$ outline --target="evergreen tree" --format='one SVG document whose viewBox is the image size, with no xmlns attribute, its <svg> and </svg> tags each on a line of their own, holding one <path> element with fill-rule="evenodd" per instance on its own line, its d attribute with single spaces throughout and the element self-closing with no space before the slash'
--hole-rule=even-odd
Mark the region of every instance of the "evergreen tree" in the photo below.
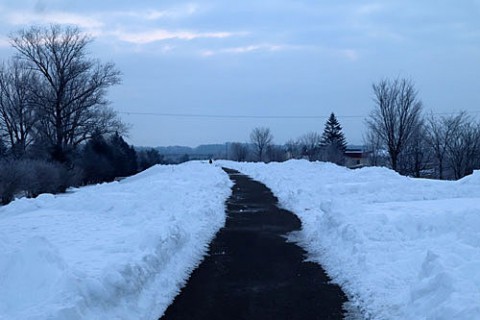
<svg viewBox="0 0 480 320">
<path fill-rule="evenodd" d="M 325 128 L 321 140 L 322 157 L 324 161 L 332 162 L 341 165 L 344 163 L 344 153 L 346 149 L 347 145 L 345 137 L 342 131 L 342 128 L 335 116 L 333 111 L 330 116 L 325 125 Z"/>
<path fill-rule="evenodd" d="M 116 132 L 110 139 L 110 147 L 112 152 L 110 160 L 114 170 L 116 177 L 124 177 L 132 175 L 137 172 L 137 156 L 136 152 L 133 147 L 128 145 L 120 135 Z"/>
<path fill-rule="evenodd" d="M 346 150 L 347 144 L 345 137 L 342 131 L 342 127 L 335 116 L 333 111 L 330 116 L 325 125 L 325 129 L 322 135 L 321 144 L 323 147 L 327 147 L 331 146 L 343 152 Z"/>
<path fill-rule="evenodd" d="M 110 160 L 112 157 L 112 149 L 101 134 L 96 134 L 84 145 L 82 156 L 81 166 L 84 176 L 84 183 L 98 183 L 106 181 L 112 181 L 115 177 L 115 172 Z"/>
<path fill-rule="evenodd" d="M 84 173 L 85 183 L 96 183 L 113 180 L 117 177 L 124 177 L 132 175 L 137 172 L 137 154 L 133 147 L 128 145 L 120 135 L 116 133 L 107 140 L 103 136 L 101 133 L 97 132 L 85 145 L 83 149 L 82 160 L 80 165 Z"/>
<path fill-rule="evenodd" d="M 147 169 L 153 166 L 153 165 L 160 164 L 164 162 L 163 156 L 161 156 L 157 149 L 151 148 L 147 150 L 142 150 L 137 152 L 138 171 L 142 171 Z"/>
</svg>

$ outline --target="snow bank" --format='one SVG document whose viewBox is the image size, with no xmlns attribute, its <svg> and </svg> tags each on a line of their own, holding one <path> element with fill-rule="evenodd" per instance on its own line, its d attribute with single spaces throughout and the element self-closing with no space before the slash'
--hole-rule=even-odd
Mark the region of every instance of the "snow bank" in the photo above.
<svg viewBox="0 0 480 320">
<path fill-rule="evenodd" d="M 0 319 L 157 319 L 171 302 L 192 271 L 199 263 L 206 252 L 208 244 L 225 221 L 224 202 L 230 194 L 231 182 L 223 171 L 211 165 L 195 162 L 177 166 L 157 166 L 135 176 L 119 182 L 76 189 L 70 194 L 56 196 L 45 194 L 35 199 L 20 199 L 0 209 Z"/>
<path fill-rule="evenodd" d="M 305 161 L 290 161 L 285 163 L 257 164 L 227 162 L 223 163 L 265 183 L 279 198 L 282 205 L 299 216 L 303 224 L 302 232 L 296 237 L 309 253 L 309 258 L 322 264 L 333 279 L 342 286 L 354 303 L 358 305 L 369 318 L 376 319 L 480 319 L 480 171 L 457 182 L 436 181 L 403 177 L 386 168 L 368 168 L 352 170 L 326 163 L 312 163 Z"/>
</svg>

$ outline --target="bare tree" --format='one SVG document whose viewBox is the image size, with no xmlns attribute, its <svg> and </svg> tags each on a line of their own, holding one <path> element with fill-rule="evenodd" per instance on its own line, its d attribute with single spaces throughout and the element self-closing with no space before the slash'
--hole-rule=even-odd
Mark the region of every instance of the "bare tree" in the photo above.
<svg viewBox="0 0 480 320">
<path fill-rule="evenodd" d="M 0 124 L 4 129 L 7 142 L 14 157 L 18 158 L 24 155 L 27 148 L 33 140 L 33 131 L 37 118 L 30 102 L 31 94 L 31 90 L 34 85 L 35 79 L 33 72 L 27 68 L 26 64 L 14 58 L 9 64 L 0 67 Z"/>
<path fill-rule="evenodd" d="M 397 79 L 393 80 L 383 80 L 378 83 L 373 85 L 375 108 L 367 120 L 367 124 L 372 131 L 381 138 L 387 149 L 390 159 L 391 166 L 393 170 L 397 170 L 398 160 L 400 154 L 404 149 L 415 129 L 419 125 L 421 113 L 422 105 L 420 101 L 417 97 L 417 93 L 412 82 L 405 79 Z"/>
<path fill-rule="evenodd" d="M 246 160 L 248 155 L 248 145 L 243 143 L 237 143 L 239 142 L 235 143 L 232 143 L 230 148 L 231 152 L 232 160 L 242 162 Z"/>
<path fill-rule="evenodd" d="M 461 123 L 452 131 L 448 139 L 446 148 L 447 160 L 453 170 L 454 178 L 459 179 L 473 172 L 473 170 L 479 168 L 480 146 L 480 129 L 479 124 L 475 123 L 467 118 L 463 118 Z M 459 120 L 454 117 L 452 121 Z"/>
<path fill-rule="evenodd" d="M 433 151 L 433 155 L 436 161 L 437 169 L 437 178 L 444 179 L 444 172 L 447 159 L 448 145 L 452 143 L 451 139 L 459 132 L 461 127 L 467 122 L 467 116 L 465 112 L 462 112 L 455 116 L 443 117 L 435 117 L 432 113 L 427 120 L 426 138 Z"/>
<path fill-rule="evenodd" d="M 10 37 L 12 46 L 17 50 L 17 57 L 25 62 L 38 78 L 37 85 L 32 88 L 33 97 L 32 101 L 41 119 L 39 130 L 42 140 L 50 143 L 53 158 L 60 161 L 66 161 L 66 152 L 89 138 L 94 132 L 111 133 L 124 129 L 120 124 L 113 111 L 107 109 L 106 90 L 111 86 L 120 83 L 120 73 L 112 63 L 103 64 L 96 60 L 88 57 L 87 47 L 91 43 L 91 39 L 75 27 L 54 25 L 49 27 L 33 27 L 19 31 Z"/>
<path fill-rule="evenodd" d="M 300 148 L 302 155 L 308 157 L 309 161 L 314 161 L 319 159 L 320 152 L 321 150 L 322 136 L 316 132 L 310 132 L 301 136 L 298 140 L 298 144 Z"/>
<path fill-rule="evenodd" d="M 385 152 L 381 139 L 376 133 L 369 129 L 366 134 L 363 138 L 365 146 L 365 151 L 367 152 L 368 156 L 369 165 L 374 166 L 386 166 L 388 161 Z"/>
<path fill-rule="evenodd" d="M 255 151 L 255 155 L 258 161 L 266 161 L 266 151 L 268 147 L 272 144 L 273 138 L 269 128 L 262 127 L 258 127 L 253 129 L 250 135 L 250 139 L 254 147 Z"/>
<path fill-rule="evenodd" d="M 426 132 L 424 124 L 420 123 L 414 129 L 409 140 L 405 145 L 404 149 L 400 154 L 398 160 L 398 170 L 401 174 L 411 176 L 418 177 L 427 176 L 432 153 L 432 149 L 429 144 L 426 138 Z"/>
<path fill-rule="evenodd" d="M 286 157 L 288 159 L 298 159 L 302 157 L 302 148 L 299 142 L 291 139 L 285 143 L 285 147 Z"/>
<path fill-rule="evenodd" d="M 281 162 L 282 162 L 286 160 L 286 154 L 285 150 L 282 146 L 278 146 L 271 144 L 267 147 L 266 152 L 268 160 L 268 161 Z"/>
</svg>

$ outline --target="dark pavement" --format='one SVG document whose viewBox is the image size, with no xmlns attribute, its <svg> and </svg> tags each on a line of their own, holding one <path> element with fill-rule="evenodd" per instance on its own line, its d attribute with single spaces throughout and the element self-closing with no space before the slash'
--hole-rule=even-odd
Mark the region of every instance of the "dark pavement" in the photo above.
<svg viewBox="0 0 480 320">
<path fill-rule="evenodd" d="M 209 254 L 201 264 L 192 274 L 186 286 L 168 309 L 162 319 L 211 319 L 246 319 L 250 320 L 283 319 L 343 319 L 342 305 L 346 302 L 346 297 L 339 287 L 330 283 L 323 269 L 317 264 L 304 261 L 306 252 L 295 244 L 286 242 L 285 235 L 290 232 L 300 230 L 302 222 L 293 214 L 277 207 L 277 200 L 266 186 L 232 170 L 224 169 L 235 183 L 231 197 L 227 201 L 227 221 L 225 227 L 220 230 L 211 244 Z"/>
</svg>

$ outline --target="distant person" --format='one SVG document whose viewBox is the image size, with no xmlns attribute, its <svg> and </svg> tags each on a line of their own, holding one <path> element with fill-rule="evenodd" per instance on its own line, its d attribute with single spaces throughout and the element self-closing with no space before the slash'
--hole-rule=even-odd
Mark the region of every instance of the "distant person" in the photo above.
<svg viewBox="0 0 480 320">
<path fill-rule="evenodd" d="M 213 161 L 210 157 L 209 162 L 210 165 L 211 163 L 212 165 Z"/>
</svg>

